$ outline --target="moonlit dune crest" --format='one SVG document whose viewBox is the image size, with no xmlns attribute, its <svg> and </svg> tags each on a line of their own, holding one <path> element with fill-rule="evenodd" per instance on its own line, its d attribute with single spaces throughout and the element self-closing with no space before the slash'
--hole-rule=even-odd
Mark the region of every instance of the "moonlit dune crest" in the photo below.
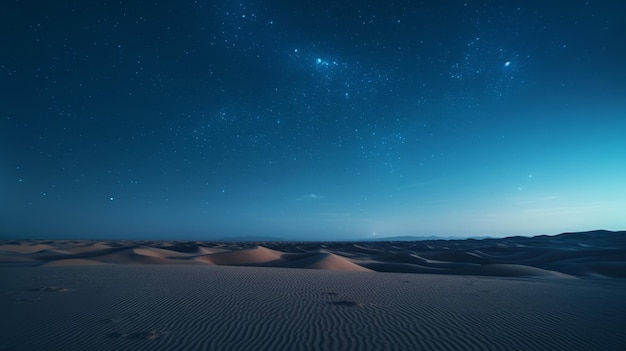
<svg viewBox="0 0 626 351">
<path fill-rule="evenodd" d="M 0 262 L 6 266 L 48 266 L 124 264 L 210 265 L 297 268 L 331 270 L 468 275 L 514 277 L 550 277 L 555 278 L 588 277 L 626 277 L 626 232 L 593 231 L 595 232 L 569 233 L 554 236 L 514 237 L 499 239 L 467 240 L 442 240 L 395 242 L 204 242 L 197 241 L 179 242 L 155 241 L 81 241 L 77 240 L 53 241 L 0 241 Z"/>
</svg>

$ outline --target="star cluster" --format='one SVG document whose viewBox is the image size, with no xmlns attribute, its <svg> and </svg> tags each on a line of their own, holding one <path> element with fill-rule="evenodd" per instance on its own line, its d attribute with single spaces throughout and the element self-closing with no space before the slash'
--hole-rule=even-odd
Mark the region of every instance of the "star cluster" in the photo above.
<svg viewBox="0 0 626 351">
<path fill-rule="evenodd" d="M 620 151 L 625 149 L 625 53 L 619 33 L 624 24 L 622 3 L 573 1 L 566 7 L 537 2 L 454 1 L 445 3 L 320 1 L 304 2 L 230 1 L 189 1 L 174 5 L 166 2 L 87 1 L 43 4 L 35 9 L 20 1 L 11 0 L 0 11 L 1 35 L 8 52 L 0 59 L 2 106 L 0 113 L 1 236 L 142 236 L 211 238 L 229 236 L 264 235 L 293 238 L 360 238 L 376 232 L 377 236 L 415 234 L 468 235 L 530 234 L 555 230 L 622 229 L 626 223 L 616 213 L 624 209 L 625 170 Z"/>
</svg>

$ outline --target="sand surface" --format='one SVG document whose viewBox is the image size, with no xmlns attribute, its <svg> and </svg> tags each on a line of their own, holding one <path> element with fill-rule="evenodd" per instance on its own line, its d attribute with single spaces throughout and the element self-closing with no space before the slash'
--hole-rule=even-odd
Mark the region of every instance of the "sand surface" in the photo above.
<svg viewBox="0 0 626 351">
<path fill-rule="evenodd" d="M 414 350 L 626 350 L 626 286 L 624 233 L 592 232 L 547 237 L 488 240 L 372 243 L 225 243 L 137 241 L 0 241 L 0 350 Z"/>
<path fill-rule="evenodd" d="M 464 276 L 221 266 L 129 265 L 102 265 L 98 266 L 79 266 L 0 269 L 1 350 L 355 350 L 623 350 L 626 343 L 626 281 L 614 279 L 569 279 L 507 278 Z"/>
<path fill-rule="evenodd" d="M 254 242 L 238 243 L 218 242 L 116 241 L 42 240 L 0 241 L 0 267 L 57 266 L 114 264 L 218 265 L 293 268 L 352 271 L 365 271 L 513 277 L 549 277 L 553 278 L 592 277 L 626 278 L 626 232 L 595 231 L 547 236 L 476 240 L 389 242 Z"/>
</svg>

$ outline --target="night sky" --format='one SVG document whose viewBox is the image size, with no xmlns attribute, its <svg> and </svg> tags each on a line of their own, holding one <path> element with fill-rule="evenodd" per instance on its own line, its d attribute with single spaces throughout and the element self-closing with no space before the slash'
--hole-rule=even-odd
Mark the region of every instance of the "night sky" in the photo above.
<svg viewBox="0 0 626 351">
<path fill-rule="evenodd" d="M 0 56 L 0 236 L 21 238 L 204 239 L 253 236 L 270 236 L 298 240 L 339 240 L 405 235 L 477 236 L 535 235 L 595 229 L 626 230 L 626 1 L 610 1 L 163 1 L 122 0 L 30 1 L 5 0 L 0 8 L 0 36 L 4 47 Z"/>
</svg>

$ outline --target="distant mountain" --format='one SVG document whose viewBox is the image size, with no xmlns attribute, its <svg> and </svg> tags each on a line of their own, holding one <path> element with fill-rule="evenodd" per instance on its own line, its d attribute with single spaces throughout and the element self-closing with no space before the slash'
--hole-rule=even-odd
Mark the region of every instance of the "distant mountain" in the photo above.
<svg viewBox="0 0 626 351">
<path fill-rule="evenodd" d="M 566 233 L 551 235 L 521 236 L 498 237 L 482 236 L 461 237 L 453 236 L 439 236 L 435 235 L 423 236 L 409 236 L 370 237 L 353 240 L 336 240 L 336 241 L 359 242 L 379 242 L 402 241 L 449 241 L 482 240 L 518 241 L 523 242 L 530 240 L 536 241 L 539 240 L 584 240 L 588 239 L 601 240 L 613 240 L 617 235 L 617 239 L 626 240 L 626 231 L 619 231 L 595 230 L 593 231 Z M 320 240 L 316 240 L 288 239 L 280 237 L 258 235 L 258 236 L 251 235 L 249 236 L 225 236 L 206 239 L 210 241 L 225 242 L 250 242 L 254 243 L 267 242 L 292 242 L 296 241 L 309 242 L 316 242 Z"/>
<path fill-rule="evenodd" d="M 571 238 L 575 237 L 580 238 L 591 238 L 608 237 L 612 237 L 618 235 L 626 235 L 626 231 L 619 231 L 597 230 L 592 231 L 564 233 L 556 235 L 554 237 L 562 237 L 566 236 Z"/>
<path fill-rule="evenodd" d="M 551 239 L 570 240 L 584 240 L 588 239 L 601 240 L 605 239 L 610 240 L 616 239 L 626 240 L 626 231 L 592 230 L 594 231 L 574 232 L 570 232 L 552 235 L 520 236 L 513 236 L 496 238 L 488 236 L 457 237 L 453 236 L 438 236 L 434 235 L 426 236 L 398 236 L 369 238 L 358 240 L 364 242 L 389 241 L 432 241 L 443 240 L 447 241 L 454 240 L 483 240 L 487 239 L 494 240 L 518 240 L 522 241 L 531 240 Z"/>
</svg>

